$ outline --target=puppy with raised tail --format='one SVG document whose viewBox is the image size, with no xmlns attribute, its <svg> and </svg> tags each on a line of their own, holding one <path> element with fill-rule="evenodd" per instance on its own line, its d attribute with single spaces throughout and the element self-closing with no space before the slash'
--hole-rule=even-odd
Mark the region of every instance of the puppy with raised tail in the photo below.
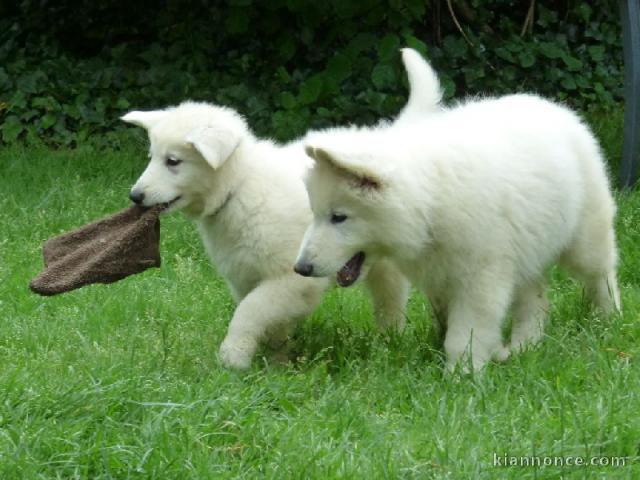
<svg viewBox="0 0 640 480">
<path fill-rule="evenodd" d="M 195 221 L 210 258 L 227 282 L 238 304 L 220 349 L 220 359 L 224 365 L 237 369 L 248 369 L 259 344 L 266 342 L 281 346 L 297 322 L 315 309 L 330 281 L 326 278 L 304 278 L 294 273 L 292 266 L 305 230 L 312 217 L 303 179 L 311 164 L 300 141 L 282 145 L 256 138 L 240 115 L 228 108 L 203 103 L 186 102 L 178 106 L 156 111 L 133 111 L 122 117 L 124 121 L 143 127 L 149 133 L 151 161 L 131 190 L 130 196 L 134 202 L 147 206 L 165 202 L 171 210 L 182 210 Z M 400 328 L 404 325 L 405 305 L 409 289 L 408 282 L 389 261 L 382 259 L 372 265 L 366 280 L 375 304 L 378 323 L 381 328 Z M 438 109 L 440 90 L 436 75 L 415 51 L 407 51 L 404 56 L 411 92 L 408 103 L 396 122 L 401 122 Z M 313 271 L 298 269 L 309 276 Z"/>
<path fill-rule="evenodd" d="M 422 115 L 384 130 L 358 129 L 333 129 L 309 135 L 305 142 L 308 155 L 316 161 L 306 181 L 314 218 L 305 235 L 296 263 L 319 277 L 337 274 L 344 287 L 358 281 L 361 273 L 381 259 L 391 259 L 410 280 L 428 297 L 445 332 L 444 346 L 448 368 L 479 369 L 490 359 L 505 359 L 510 352 L 540 341 L 549 306 L 545 297 L 545 270 L 557 261 L 583 281 L 592 301 L 605 313 L 621 309 L 616 274 L 617 253 L 613 224 L 615 209 L 600 148 L 592 133 L 571 110 L 532 95 L 516 95 L 468 102 L 435 115 Z M 510 343 L 503 345 L 501 327 L 509 309 L 514 313 Z"/>
</svg>

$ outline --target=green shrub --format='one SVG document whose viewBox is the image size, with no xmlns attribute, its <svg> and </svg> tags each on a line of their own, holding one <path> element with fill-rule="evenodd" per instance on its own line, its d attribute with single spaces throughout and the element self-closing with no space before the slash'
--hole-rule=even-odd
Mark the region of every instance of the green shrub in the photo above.
<svg viewBox="0 0 640 480">
<path fill-rule="evenodd" d="M 472 0 L 452 2 L 461 33 L 444 2 L 374 0 L 313 2 L 308 0 L 228 0 L 224 2 L 182 1 L 113 2 L 26 0 L 0 8 L 0 138 L 3 143 L 44 141 L 54 145 L 73 145 L 86 142 L 113 143 L 116 131 L 126 128 L 117 119 L 130 108 L 158 108 L 190 98 L 206 100 L 232 106 L 248 117 L 255 132 L 286 141 L 310 128 L 348 122 L 367 123 L 397 113 L 407 95 L 398 49 L 403 46 L 415 47 L 430 59 L 441 75 L 447 98 L 490 92 L 494 94 L 522 90 L 535 91 L 583 109 L 614 106 L 622 97 L 621 37 L 616 2 L 607 0 L 596 9 L 583 2 L 563 2 L 560 8 L 536 4 L 533 24 L 522 33 L 529 2 L 510 0 Z"/>
</svg>

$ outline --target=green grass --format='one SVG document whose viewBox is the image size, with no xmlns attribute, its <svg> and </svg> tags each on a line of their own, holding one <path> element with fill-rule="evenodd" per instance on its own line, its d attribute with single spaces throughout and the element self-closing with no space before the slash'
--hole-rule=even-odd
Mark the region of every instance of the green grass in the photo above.
<svg viewBox="0 0 640 480">
<path fill-rule="evenodd" d="M 551 273 L 552 322 L 542 345 L 501 365 L 490 365 L 482 376 L 460 379 L 443 375 L 440 355 L 431 339 L 426 302 L 417 294 L 412 298 L 407 333 L 390 340 L 374 333 L 367 297 L 359 290 L 333 290 L 320 308 L 296 333 L 297 362 L 289 366 L 267 366 L 260 356 L 249 373 L 240 375 L 220 368 L 215 356 L 234 306 L 224 283 L 211 268 L 193 226 L 179 214 L 162 219 L 162 267 L 111 285 L 92 286 L 46 299 L 28 292 L 28 281 L 41 270 L 41 242 L 47 238 L 127 206 L 128 189 L 147 160 L 142 146 L 132 146 L 120 152 L 57 151 L 35 148 L 11 148 L 0 152 L 0 479 L 73 478 L 482 478 L 640 478 L 640 193 L 619 195 L 618 233 L 621 250 L 620 277 L 625 314 L 608 320 L 595 317 L 584 303 L 580 286 L 557 269 Z M 626 467 L 494 467 L 493 456 L 625 456 Z M 591 118 L 611 158 L 619 155 L 620 115 Z"/>
</svg>

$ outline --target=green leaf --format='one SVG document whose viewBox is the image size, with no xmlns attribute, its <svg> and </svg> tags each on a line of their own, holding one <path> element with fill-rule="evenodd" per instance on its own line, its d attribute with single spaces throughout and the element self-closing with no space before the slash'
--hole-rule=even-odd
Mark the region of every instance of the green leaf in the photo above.
<svg viewBox="0 0 640 480">
<path fill-rule="evenodd" d="M 460 58 L 468 56 L 468 45 L 462 37 L 451 35 L 445 37 L 443 43 L 443 47 L 446 53 L 450 56 L 454 58 Z"/>
<path fill-rule="evenodd" d="M 396 83 L 395 71 L 390 65 L 386 64 L 379 64 L 375 66 L 371 75 L 371 79 L 374 85 L 379 89 L 393 85 Z"/>
<path fill-rule="evenodd" d="M 330 77 L 332 81 L 341 82 L 347 78 L 351 75 L 351 63 L 348 57 L 342 54 L 338 54 L 331 58 L 328 64 L 326 71 Z"/>
<path fill-rule="evenodd" d="M 578 59 L 568 54 L 567 54 L 562 57 L 563 61 L 567 67 L 569 71 L 578 71 L 582 69 L 583 67 L 583 63 Z"/>
<path fill-rule="evenodd" d="M 151 65 L 162 63 L 162 60 L 165 56 L 165 50 L 161 45 L 157 43 L 153 43 L 147 47 L 144 51 L 139 54 L 140 59 L 141 58 Z"/>
<path fill-rule="evenodd" d="M 358 2 L 343 1 L 339 1 L 332 4 L 334 9 L 335 13 L 340 20 L 345 20 L 350 19 L 356 17 L 359 12 L 360 8 Z"/>
<path fill-rule="evenodd" d="M 310 46 L 312 45 L 315 38 L 315 34 L 314 30 L 308 27 L 304 27 L 301 32 L 300 34 L 300 38 L 302 41 L 304 45 Z"/>
<path fill-rule="evenodd" d="M 37 108 L 47 110 L 47 111 L 52 110 L 59 110 L 59 105 L 55 99 L 49 95 L 45 97 L 35 97 L 31 99 L 31 106 Z"/>
<path fill-rule="evenodd" d="M 279 79 L 283 82 L 288 84 L 291 80 L 291 76 L 286 69 L 281 64 L 276 70 L 276 74 Z"/>
<path fill-rule="evenodd" d="M 544 57 L 551 59 L 557 59 L 562 57 L 565 55 L 565 51 L 561 48 L 555 43 L 549 42 L 541 42 L 539 45 L 539 50 Z"/>
<path fill-rule="evenodd" d="M 296 51 L 296 44 L 292 37 L 288 37 L 278 46 L 278 51 L 282 61 L 286 62 L 290 60 L 295 55 Z"/>
<path fill-rule="evenodd" d="M 464 74 L 465 78 L 465 82 L 468 84 L 476 84 L 481 78 L 485 76 L 485 72 L 484 67 L 481 66 L 472 68 L 468 67 L 463 67 L 462 70 Z"/>
<path fill-rule="evenodd" d="M 40 71 L 36 71 L 31 73 L 26 74 L 19 77 L 16 83 L 16 87 L 20 90 L 24 92 L 29 94 L 33 94 L 41 92 L 44 90 L 44 82 L 46 79 L 46 75 Z"/>
<path fill-rule="evenodd" d="M 577 75 L 575 78 L 576 83 L 578 88 L 587 90 L 590 86 L 590 82 L 588 78 L 583 75 Z"/>
<path fill-rule="evenodd" d="M 440 75 L 440 81 L 442 86 L 444 90 L 444 98 L 450 98 L 454 96 L 456 92 L 456 85 L 454 81 L 447 75 Z"/>
<path fill-rule="evenodd" d="M 71 104 L 66 104 L 68 105 L 63 105 L 63 113 L 68 116 L 75 120 L 80 119 L 81 115 L 78 109 L 75 105 Z"/>
<path fill-rule="evenodd" d="M 319 75 L 315 75 L 306 80 L 302 85 L 298 96 L 298 100 L 301 104 L 305 105 L 313 103 L 317 100 L 321 93 L 323 88 L 323 80 Z"/>
<path fill-rule="evenodd" d="M 27 99 L 23 91 L 17 91 L 12 97 L 9 102 L 11 111 L 15 111 L 17 109 L 23 109 L 27 107 Z"/>
<path fill-rule="evenodd" d="M 423 0 L 411 0 L 404 2 L 409 10 L 412 14 L 415 19 L 421 19 L 424 14 L 426 10 L 427 3 Z"/>
<path fill-rule="evenodd" d="M 515 37 L 510 41 L 505 44 L 505 48 L 514 53 L 518 53 L 522 51 L 524 47 L 522 43 L 518 37 Z"/>
<path fill-rule="evenodd" d="M 414 36 L 409 34 L 403 36 L 406 46 L 413 49 L 417 51 L 422 55 L 426 57 L 428 49 L 426 43 Z"/>
<path fill-rule="evenodd" d="M 384 102 L 387 97 L 384 93 L 374 91 L 370 89 L 365 92 L 364 98 L 367 103 L 372 109 L 380 114 L 382 114 L 381 110 Z"/>
<path fill-rule="evenodd" d="M 53 126 L 56 122 L 56 116 L 48 113 L 41 117 L 40 122 L 41 127 L 46 130 L 47 129 Z"/>
<path fill-rule="evenodd" d="M 586 23 L 590 21 L 593 10 L 591 6 L 589 6 L 589 4 L 585 2 L 579 2 L 576 9 L 578 13 L 582 20 Z"/>
<path fill-rule="evenodd" d="M 241 34 L 247 32 L 249 24 L 250 17 L 247 10 L 243 8 L 230 8 L 227 13 L 227 16 L 225 22 L 225 26 L 228 32 L 232 34 Z"/>
<path fill-rule="evenodd" d="M 367 33 L 359 33 L 348 44 L 345 49 L 346 54 L 351 58 L 354 59 L 360 55 L 364 51 L 371 49 L 376 42 L 376 38 L 373 34 Z"/>
<path fill-rule="evenodd" d="M 519 53 L 518 56 L 519 61 L 520 65 L 524 68 L 528 68 L 534 65 L 535 63 L 535 57 L 532 53 L 531 51 L 526 50 Z"/>
<path fill-rule="evenodd" d="M 502 72 L 504 76 L 504 79 L 509 82 L 514 82 L 517 76 L 518 72 L 518 71 L 514 66 L 510 65 L 502 69 Z"/>
<path fill-rule="evenodd" d="M 593 61 L 599 62 L 604 60 L 605 47 L 601 45 L 594 45 L 588 47 L 588 51 Z"/>
<path fill-rule="evenodd" d="M 561 82 L 561 86 L 564 88 L 568 90 L 575 90 L 577 86 L 576 83 L 572 77 L 565 77 Z"/>
<path fill-rule="evenodd" d="M 15 142 L 20 134 L 24 130 L 23 126 L 17 117 L 12 115 L 6 118 L 1 127 L 3 141 L 6 143 L 10 143 Z"/>
<path fill-rule="evenodd" d="M 378 52 L 379 56 L 382 61 L 386 62 L 390 61 L 399 56 L 400 41 L 397 35 L 389 34 L 383 37 L 378 46 Z"/>
<path fill-rule="evenodd" d="M 497 47 L 494 52 L 497 56 L 502 59 L 512 63 L 516 63 L 516 60 L 513 54 L 507 48 L 501 47 Z"/>
<path fill-rule="evenodd" d="M 280 95 L 280 104 L 286 109 L 293 109 L 296 105 L 297 104 L 295 96 L 289 92 L 282 92 Z"/>
<path fill-rule="evenodd" d="M 276 111 L 271 117 L 271 130 L 274 131 L 277 139 L 282 140 L 300 135 L 304 132 L 304 127 L 308 122 L 309 110 L 305 108 L 298 110 L 294 110 L 285 112 L 281 111 Z"/>
<path fill-rule="evenodd" d="M 0 90 L 2 90 L 7 89 L 10 85 L 10 78 L 6 71 L 3 67 L 0 67 Z"/>
<path fill-rule="evenodd" d="M 119 110 L 120 109 L 124 110 L 129 108 L 131 104 L 130 103 L 126 98 L 122 97 L 121 97 L 117 100 L 116 105 L 116 106 Z"/>
<path fill-rule="evenodd" d="M 23 124 L 27 124 L 28 123 L 32 120 L 36 118 L 41 116 L 41 112 L 35 109 L 30 109 L 22 111 L 19 117 Z"/>
</svg>

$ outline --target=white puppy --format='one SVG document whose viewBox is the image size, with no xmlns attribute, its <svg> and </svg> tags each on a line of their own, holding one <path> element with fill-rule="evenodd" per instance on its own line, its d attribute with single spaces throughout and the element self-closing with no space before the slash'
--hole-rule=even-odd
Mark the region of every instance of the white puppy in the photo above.
<svg viewBox="0 0 640 480">
<path fill-rule="evenodd" d="M 157 111 L 133 111 L 124 116 L 123 120 L 147 129 L 150 140 L 150 163 L 131 191 L 132 201 L 148 206 L 167 202 L 170 210 L 183 209 L 196 223 L 209 255 L 221 275 L 225 278 L 238 305 L 220 349 L 220 358 L 225 366 L 240 369 L 248 368 L 259 344 L 265 341 L 278 345 L 283 344 L 298 320 L 310 314 L 316 307 L 330 281 L 325 278 L 303 278 L 295 274 L 292 267 L 305 230 L 312 218 L 303 178 L 311 164 L 300 141 L 281 146 L 254 136 L 241 116 L 231 109 L 202 103 L 185 102 L 179 106 Z M 378 324 L 382 328 L 403 326 L 405 306 L 410 286 L 391 263 L 383 260 L 373 265 L 366 281 L 374 299 Z M 415 51 L 404 50 L 403 57 L 411 89 L 410 100 L 397 121 L 403 121 L 415 117 L 417 112 L 437 111 L 441 93 L 437 76 Z"/>
<path fill-rule="evenodd" d="M 558 260 L 584 282 L 595 304 L 606 312 L 621 308 L 615 270 L 617 257 L 613 225 L 615 209 L 600 149 L 589 129 L 568 109 L 532 95 L 514 95 L 501 98 L 473 101 L 417 121 L 380 131 L 335 129 L 309 135 L 305 150 L 316 162 L 306 182 L 315 219 L 307 231 L 297 259 L 297 269 L 322 277 L 341 271 L 348 284 L 356 281 L 362 269 L 382 258 L 391 258 L 432 303 L 439 323 L 446 329 L 444 346 L 449 370 L 460 362 L 478 369 L 492 358 L 505 359 L 509 351 L 540 340 L 548 309 L 545 293 L 545 269 Z M 503 347 L 500 330 L 508 310 L 514 311 L 510 345 Z"/>
</svg>

